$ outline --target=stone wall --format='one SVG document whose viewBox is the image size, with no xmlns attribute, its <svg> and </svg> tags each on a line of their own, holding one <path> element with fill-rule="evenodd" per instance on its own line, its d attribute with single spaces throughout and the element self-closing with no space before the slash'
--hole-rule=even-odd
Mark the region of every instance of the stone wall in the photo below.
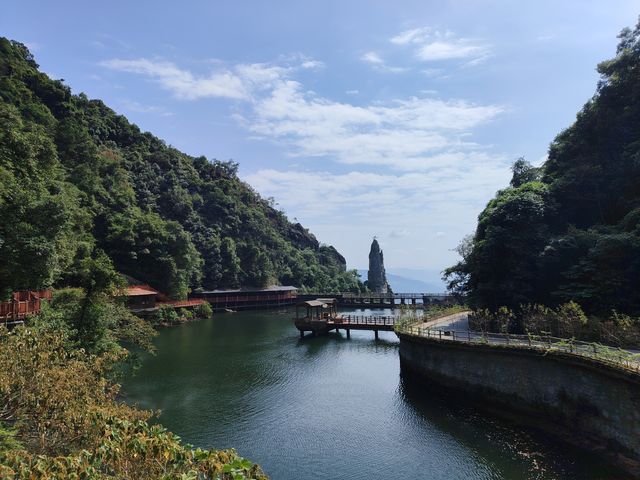
<svg viewBox="0 0 640 480">
<path fill-rule="evenodd" d="M 477 406 L 491 406 L 516 415 L 524 422 L 584 448 L 591 449 L 624 469 L 636 478 L 640 478 L 640 376 L 584 358 L 562 353 L 542 352 L 525 348 L 441 341 L 400 334 L 400 361 L 403 374 L 422 382 L 463 392 L 468 398 L 473 394 Z"/>
</svg>

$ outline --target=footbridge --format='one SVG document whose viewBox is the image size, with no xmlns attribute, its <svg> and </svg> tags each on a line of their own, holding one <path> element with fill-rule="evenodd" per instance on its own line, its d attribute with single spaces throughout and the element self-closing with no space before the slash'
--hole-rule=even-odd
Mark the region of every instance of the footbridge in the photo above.
<svg viewBox="0 0 640 480">
<path fill-rule="evenodd" d="M 453 305 L 461 302 L 459 297 L 448 293 L 347 293 L 325 293 L 299 294 L 297 299 L 302 301 L 314 299 L 319 297 L 324 298 L 335 298 L 339 307 L 364 308 L 397 308 L 405 305 L 420 308 L 431 305 Z"/>
</svg>

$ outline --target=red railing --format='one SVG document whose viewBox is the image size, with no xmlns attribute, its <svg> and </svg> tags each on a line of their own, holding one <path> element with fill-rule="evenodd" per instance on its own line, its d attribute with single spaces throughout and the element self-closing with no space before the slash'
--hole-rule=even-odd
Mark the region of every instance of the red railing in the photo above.
<svg viewBox="0 0 640 480">
<path fill-rule="evenodd" d="M 41 291 L 22 291 L 14 292 L 11 300 L 0 302 L 0 320 L 5 322 L 12 321 L 21 320 L 30 315 L 39 313 L 41 309 L 41 299 L 52 299 L 52 292 L 49 290 Z"/>
<path fill-rule="evenodd" d="M 183 307 L 191 307 L 201 305 L 205 303 L 205 299 L 191 299 L 187 300 L 169 300 L 165 301 L 157 302 L 157 306 L 168 305 L 176 308 Z"/>
<path fill-rule="evenodd" d="M 296 300 L 296 296 L 289 294 L 242 294 L 218 296 L 211 295 L 211 296 L 204 294 L 204 298 L 211 304 L 214 305 L 222 303 L 223 304 L 237 302 L 252 302 L 275 301 L 291 301 Z"/>
</svg>

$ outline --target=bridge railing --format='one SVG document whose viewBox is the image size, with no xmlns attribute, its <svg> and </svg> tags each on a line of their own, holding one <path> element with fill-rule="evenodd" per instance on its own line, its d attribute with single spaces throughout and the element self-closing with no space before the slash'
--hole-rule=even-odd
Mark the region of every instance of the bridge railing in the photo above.
<svg viewBox="0 0 640 480">
<path fill-rule="evenodd" d="M 348 324 L 365 325 L 373 325 L 394 326 L 399 317 L 393 316 L 377 316 L 355 315 L 343 315 L 340 319 L 336 319 L 333 323 L 339 324 L 343 324 L 350 325 Z"/>
<path fill-rule="evenodd" d="M 449 293 L 355 293 L 348 292 L 340 294 L 341 298 L 365 298 L 398 299 L 406 298 L 407 299 L 421 299 L 425 297 L 432 298 L 446 298 L 453 297 L 453 295 Z"/>
<path fill-rule="evenodd" d="M 482 332 L 447 330 L 421 327 L 414 324 L 396 327 L 396 332 L 444 341 L 451 341 L 500 346 L 509 346 L 532 349 L 548 352 L 559 352 L 589 358 L 613 366 L 640 373 L 640 354 L 627 350 L 590 342 L 579 341 L 572 339 L 535 335 L 522 335 Z"/>
</svg>

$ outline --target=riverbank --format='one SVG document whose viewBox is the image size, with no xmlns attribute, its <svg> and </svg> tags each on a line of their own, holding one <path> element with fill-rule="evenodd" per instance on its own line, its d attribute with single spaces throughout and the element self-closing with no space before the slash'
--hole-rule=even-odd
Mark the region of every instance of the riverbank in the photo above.
<svg viewBox="0 0 640 480">
<path fill-rule="evenodd" d="M 279 480 L 341 478 L 360 480 L 399 478 L 410 480 L 457 480 L 461 478 L 519 480 L 597 480 L 616 478 L 610 468 L 580 450 L 560 448 L 557 442 L 531 434 L 491 415 L 482 415 L 474 405 L 464 405 L 436 395 L 423 395 L 401 378 L 398 355 L 399 341 L 394 332 L 381 332 L 377 342 L 369 331 L 353 331 L 349 340 L 344 332 L 300 339 L 292 322 L 294 309 L 218 314 L 211 320 L 189 323 L 177 328 L 161 330 L 155 342 L 157 354 L 145 356 L 137 375 L 124 381 L 122 390 L 129 402 L 162 411 L 159 421 L 191 444 L 203 447 L 236 448 L 239 454 L 259 463 L 270 476 Z M 344 314 L 389 316 L 394 312 L 390 310 L 343 310 Z"/>
<path fill-rule="evenodd" d="M 473 395 L 479 408 L 488 405 L 513 419 L 519 416 L 520 423 L 535 427 L 575 445 L 593 452 L 637 478 L 640 476 L 640 377 L 637 373 L 597 362 L 592 359 L 559 351 L 543 351 L 511 345 L 493 345 L 481 343 L 464 342 L 399 332 L 400 344 L 400 363 L 403 374 L 424 385 L 427 392 L 435 388 L 445 388 L 467 396 Z"/>
</svg>

